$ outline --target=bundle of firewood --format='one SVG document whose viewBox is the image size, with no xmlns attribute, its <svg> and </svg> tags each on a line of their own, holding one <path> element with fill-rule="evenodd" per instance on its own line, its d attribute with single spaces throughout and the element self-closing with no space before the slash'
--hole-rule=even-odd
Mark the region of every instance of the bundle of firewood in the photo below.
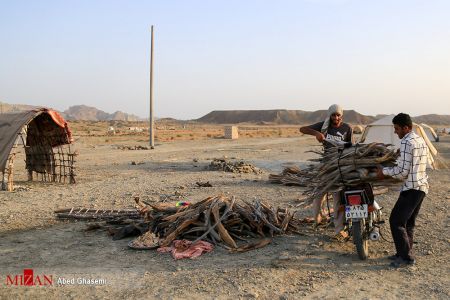
<svg viewBox="0 0 450 300">
<path fill-rule="evenodd" d="M 272 182 L 286 184 L 303 186 L 307 188 L 305 192 L 311 198 L 319 197 L 327 192 L 332 192 L 341 190 L 347 186 L 353 186 L 369 182 L 376 186 L 388 186 L 393 184 L 397 184 L 399 180 L 388 177 L 380 180 L 377 176 L 377 167 L 394 167 L 398 154 L 396 151 L 381 143 L 373 143 L 369 144 L 357 144 L 347 148 L 337 147 L 331 147 L 325 152 L 311 151 L 320 155 L 320 159 L 312 159 L 319 164 L 310 165 L 307 169 L 301 170 L 297 170 L 292 168 L 285 170 L 280 175 L 271 175 L 268 179 Z M 296 171 L 298 174 L 291 174 Z"/>
<path fill-rule="evenodd" d="M 265 246 L 271 241 L 265 237 L 271 237 L 276 234 L 293 233 L 298 232 L 301 221 L 295 218 L 293 213 L 285 209 L 274 209 L 269 205 L 259 201 L 251 203 L 244 201 L 236 201 L 224 196 L 215 196 L 182 208 L 171 207 L 155 204 L 144 204 L 138 198 L 136 201 L 151 231 L 159 237 L 161 247 L 169 245 L 176 239 L 184 239 L 196 241 L 202 240 L 221 245 L 234 252 L 241 252 Z M 237 241 L 246 242 L 239 246 Z M 257 242 L 249 242 L 257 237 Z"/>
</svg>

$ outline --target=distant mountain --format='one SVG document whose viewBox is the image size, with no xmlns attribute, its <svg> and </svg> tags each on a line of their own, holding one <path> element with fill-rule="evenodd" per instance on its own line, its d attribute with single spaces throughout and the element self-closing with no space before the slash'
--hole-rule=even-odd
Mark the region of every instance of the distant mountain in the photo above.
<svg viewBox="0 0 450 300">
<path fill-rule="evenodd" d="M 269 124 L 279 125 L 282 124 L 314 124 L 312 123 L 323 121 L 326 116 L 326 110 L 319 110 L 314 112 L 298 110 L 231 110 L 227 111 L 213 111 L 200 118 L 193 121 L 216 124 L 231 124 L 246 123 Z M 83 105 L 76 105 L 60 113 L 68 120 L 108 121 L 112 120 L 121 121 L 141 121 L 145 120 L 137 116 L 119 111 L 110 114 L 96 108 Z M 353 110 L 346 110 L 344 113 L 344 121 L 353 124 L 368 124 L 387 115 L 368 116 L 363 115 Z M 413 121 L 417 123 L 425 123 L 431 125 L 450 125 L 450 115 L 429 114 L 413 117 Z M 0 102 L 0 113 L 16 112 L 38 108 L 39 106 L 26 105 L 22 104 L 11 104 Z"/>
<path fill-rule="evenodd" d="M 22 111 L 35 109 L 39 107 L 37 106 L 28 105 L 20 104 L 11 104 L 0 102 L 0 113 L 9 113 L 18 112 Z"/>
<path fill-rule="evenodd" d="M 206 123 L 226 124 L 247 123 L 281 124 L 310 124 L 322 121 L 326 118 L 327 112 L 326 110 L 320 110 L 312 112 L 297 110 L 235 110 L 231 111 L 213 111 L 195 121 Z M 344 118 L 345 122 L 355 124 L 368 124 L 376 120 L 376 118 L 372 116 L 367 116 L 360 114 L 353 110 L 344 111 Z"/>
<path fill-rule="evenodd" d="M 63 112 L 63 114 L 67 120 L 77 120 L 100 121 L 116 120 L 125 121 L 137 121 L 141 120 L 139 117 L 119 111 L 114 112 L 113 114 L 109 114 L 105 112 L 94 107 L 90 107 L 85 105 L 75 105 L 77 106 L 72 106 L 68 109 Z"/>
<path fill-rule="evenodd" d="M 71 107 L 63 112 L 60 112 L 62 116 L 68 120 L 78 120 L 101 121 L 117 120 L 120 121 L 139 121 L 143 119 L 137 116 L 126 113 L 119 111 L 117 111 L 111 114 L 105 112 L 94 107 L 90 107 L 85 105 L 77 105 Z M 41 106 L 37 106 L 18 104 L 11 104 L 0 102 L 0 113 L 6 113 L 17 112 L 39 108 Z"/>
<path fill-rule="evenodd" d="M 64 117 L 69 120 L 86 120 L 91 121 L 106 120 L 109 116 L 109 114 L 103 111 L 96 109 L 96 108 L 83 105 L 76 105 L 78 106 L 73 106 L 63 112 Z"/>
<path fill-rule="evenodd" d="M 450 116 L 448 115 L 447 115 L 427 114 L 429 115 L 423 115 L 415 117 L 412 118 L 414 122 L 419 123 L 424 123 L 430 125 L 449 125 L 450 123 Z"/>
</svg>

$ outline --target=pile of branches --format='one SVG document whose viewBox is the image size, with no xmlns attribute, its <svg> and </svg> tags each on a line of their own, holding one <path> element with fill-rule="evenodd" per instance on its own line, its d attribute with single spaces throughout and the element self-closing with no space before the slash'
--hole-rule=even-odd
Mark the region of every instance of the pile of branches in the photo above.
<svg viewBox="0 0 450 300">
<path fill-rule="evenodd" d="M 269 174 L 269 180 L 271 183 L 287 185 L 288 186 L 298 186 L 305 187 L 308 185 L 308 181 L 312 179 L 313 176 L 311 172 L 314 168 L 313 166 L 310 166 L 305 169 L 301 169 L 296 166 L 290 166 L 285 168 L 280 174 Z"/>
<path fill-rule="evenodd" d="M 225 160 L 227 159 L 214 159 L 210 164 L 208 167 L 209 170 L 216 170 L 235 173 L 252 173 L 259 174 L 263 172 L 258 168 L 250 164 L 243 161 L 234 161 L 236 162 Z"/>
<path fill-rule="evenodd" d="M 321 155 L 320 163 L 314 167 L 312 180 L 309 180 L 307 193 L 311 198 L 320 196 L 327 192 L 339 191 L 348 186 L 356 186 L 365 183 L 371 183 L 376 186 L 388 186 L 399 183 L 398 179 L 387 177 L 380 179 L 377 176 L 377 167 L 391 167 L 396 165 L 396 160 L 399 154 L 388 145 L 380 143 L 371 143 L 369 144 L 355 144 L 348 148 L 334 147 L 329 148 L 325 153 L 315 152 Z"/>
<path fill-rule="evenodd" d="M 117 146 L 117 149 L 122 150 L 150 150 L 151 148 L 147 146 L 135 145 L 134 146 L 120 145 L 121 146 Z"/>
<path fill-rule="evenodd" d="M 62 209 L 54 211 L 55 215 L 59 219 L 67 220 L 86 221 L 90 222 L 85 231 L 89 231 L 102 229 L 107 231 L 110 236 L 112 236 L 113 240 L 117 240 L 132 236 L 135 236 L 145 234 L 148 230 L 148 226 L 145 222 L 141 212 L 137 208 L 115 209 L 98 209 L 73 207 L 73 208 Z"/>
<path fill-rule="evenodd" d="M 269 244 L 273 235 L 289 233 L 299 233 L 300 220 L 295 218 L 293 213 L 285 209 L 274 209 L 269 205 L 259 201 L 251 203 L 244 201 L 235 201 L 234 197 L 230 198 L 223 196 L 215 196 L 182 208 L 171 207 L 155 204 L 142 203 L 139 199 L 135 199 L 146 222 L 148 222 L 150 231 L 160 238 L 160 246 L 168 246 L 176 239 L 185 239 L 193 241 L 205 240 L 214 244 L 223 246 L 233 252 L 242 252 L 262 247 Z"/>
<path fill-rule="evenodd" d="M 263 247 L 271 242 L 273 236 L 290 233 L 300 233 L 300 227 L 305 221 L 294 217 L 294 213 L 286 209 L 274 208 L 267 204 L 259 201 L 252 202 L 240 201 L 220 195 L 221 196 L 210 197 L 197 203 L 182 207 L 178 207 L 167 203 L 150 204 L 135 198 L 138 208 L 117 210 L 107 209 L 70 208 L 55 211 L 57 218 L 62 219 L 93 221 L 86 230 L 105 229 L 115 240 L 138 235 L 143 239 L 150 235 L 159 242 L 156 246 L 168 246 L 175 240 L 184 239 L 195 242 L 202 240 L 221 246 L 233 252 L 243 252 Z"/>
</svg>

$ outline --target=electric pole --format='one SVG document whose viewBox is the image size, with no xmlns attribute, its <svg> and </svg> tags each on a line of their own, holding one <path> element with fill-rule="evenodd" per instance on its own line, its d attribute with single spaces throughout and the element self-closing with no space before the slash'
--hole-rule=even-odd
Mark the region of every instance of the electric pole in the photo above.
<svg viewBox="0 0 450 300">
<path fill-rule="evenodd" d="M 154 149 L 154 126 L 153 105 L 153 53 L 154 45 L 153 47 L 154 41 L 154 37 L 153 24 L 151 27 L 151 40 L 150 61 L 150 119 L 149 117 L 150 125 L 150 129 L 149 127 L 150 133 L 150 145 L 151 149 Z"/>
</svg>

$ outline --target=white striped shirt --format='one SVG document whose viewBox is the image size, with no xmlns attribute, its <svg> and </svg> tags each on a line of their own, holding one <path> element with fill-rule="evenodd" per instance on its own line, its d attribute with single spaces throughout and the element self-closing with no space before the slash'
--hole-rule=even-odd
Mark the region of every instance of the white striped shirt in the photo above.
<svg viewBox="0 0 450 300">
<path fill-rule="evenodd" d="M 428 161 L 428 148 L 424 140 L 413 131 L 411 131 L 402 138 L 400 148 L 400 155 L 397 161 L 397 165 L 393 167 L 387 167 L 383 168 L 383 174 L 389 176 L 400 179 L 406 180 L 400 191 L 412 190 L 410 189 L 419 190 L 428 193 L 428 177 L 426 173 L 426 169 Z"/>
</svg>

